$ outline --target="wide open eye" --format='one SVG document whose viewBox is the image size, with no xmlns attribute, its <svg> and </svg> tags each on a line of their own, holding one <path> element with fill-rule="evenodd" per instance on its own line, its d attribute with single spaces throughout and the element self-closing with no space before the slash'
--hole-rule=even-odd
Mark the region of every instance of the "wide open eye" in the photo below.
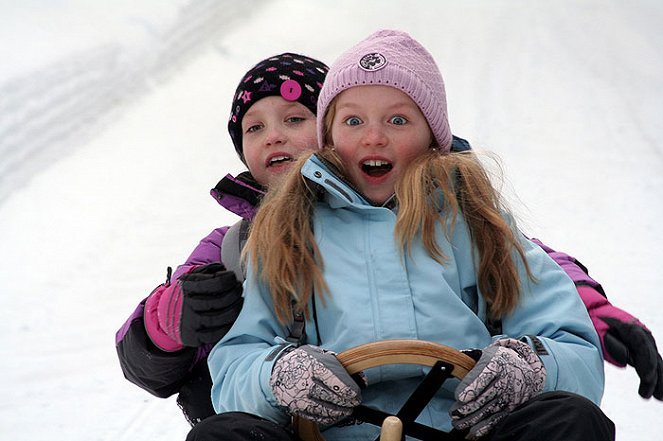
<svg viewBox="0 0 663 441">
<path fill-rule="evenodd" d="M 363 121 L 359 118 L 355 116 L 352 116 L 348 118 L 343 122 L 347 125 L 352 126 L 360 125 L 362 122 Z"/>
<path fill-rule="evenodd" d="M 406 118 L 401 116 L 394 116 L 389 120 L 391 124 L 398 125 L 404 125 L 408 122 Z"/>
</svg>

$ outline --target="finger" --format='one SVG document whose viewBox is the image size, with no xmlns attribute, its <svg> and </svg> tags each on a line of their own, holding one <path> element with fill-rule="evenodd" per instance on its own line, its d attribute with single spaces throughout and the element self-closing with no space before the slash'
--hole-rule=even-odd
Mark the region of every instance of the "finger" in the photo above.
<svg viewBox="0 0 663 441">
<path fill-rule="evenodd" d="M 458 401 L 454 404 L 452 417 L 454 415 L 461 417 L 461 418 L 477 412 L 484 407 L 489 405 L 497 399 L 497 388 L 491 387 L 485 390 L 482 394 L 467 402 Z"/>
<path fill-rule="evenodd" d="M 355 380 L 349 375 L 347 371 L 340 363 L 334 354 L 327 352 L 314 352 L 312 356 L 316 361 L 313 365 L 313 369 L 314 379 L 336 393 L 349 398 L 356 398 L 361 396 L 361 389 Z"/>
<path fill-rule="evenodd" d="M 210 295 L 198 296 L 194 296 L 186 294 L 185 302 L 190 306 L 192 310 L 199 312 L 214 311 L 218 311 L 234 307 L 239 301 L 243 301 L 242 292 L 241 290 L 236 290 L 223 293 L 219 292 Z"/>
<path fill-rule="evenodd" d="M 348 408 L 330 405 L 329 403 L 321 403 L 314 400 L 306 400 L 306 403 L 298 403 L 299 409 L 295 414 L 302 416 L 307 419 L 323 424 L 332 424 L 345 417 L 349 416 L 352 412 L 352 408 Z"/>
<path fill-rule="evenodd" d="M 629 351 L 626 345 L 622 341 L 619 337 L 617 337 L 611 333 L 606 333 L 604 337 L 604 345 L 606 350 L 613 359 L 617 362 L 619 367 L 625 367 L 629 360 Z"/>
<path fill-rule="evenodd" d="M 499 356 L 502 355 L 500 348 L 492 346 L 484 350 L 479 361 L 475 365 L 456 388 L 455 397 L 459 402 L 470 402 L 475 400 L 487 391 L 493 389 L 496 381 L 499 379 L 503 371 L 504 360 Z"/>
<path fill-rule="evenodd" d="M 487 391 L 492 391 L 496 383 L 499 379 L 497 371 L 492 365 L 489 365 L 477 376 L 471 382 L 467 384 L 461 389 L 457 389 L 455 394 L 458 401 L 463 402 L 469 402 L 478 400 L 481 396 L 486 394 Z M 459 387 L 463 386 L 461 382 Z"/>
<path fill-rule="evenodd" d="M 196 317 L 196 322 L 203 327 L 212 327 L 233 324 L 241 311 L 241 308 L 244 300 L 240 298 L 233 306 L 220 310 L 213 310 L 195 313 Z"/>
<path fill-rule="evenodd" d="M 240 284 L 233 272 L 227 271 L 223 273 L 205 275 L 199 274 L 185 278 L 180 278 L 180 282 L 187 293 L 191 295 L 208 295 L 218 293 L 223 293 L 240 285 Z"/>
<path fill-rule="evenodd" d="M 638 393 L 644 398 L 650 398 L 655 390 L 658 374 L 658 356 L 653 338 L 646 338 L 650 337 L 641 327 L 637 334 L 639 338 L 633 338 L 634 347 L 631 348 L 631 352 L 632 364 L 641 380 Z"/>
<path fill-rule="evenodd" d="M 480 438 L 490 433 L 495 427 L 499 423 L 509 415 L 506 411 L 502 411 L 494 414 L 475 425 L 470 428 L 469 435 L 470 438 L 475 439 Z"/>
<path fill-rule="evenodd" d="M 488 418 L 492 415 L 500 412 L 504 409 L 504 405 L 498 397 L 496 397 L 484 405 L 478 408 L 473 412 L 468 414 L 464 414 L 457 409 L 451 411 L 453 427 L 459 430 L 470 428 L 476 425 L 482 421 Z"/>
<path fill-rule="evenodd" d="M 207 328 L 196 331 L 196 334 L 201 343 L 205 344 L 214 343 L 218 342 L 230 329 L 232 325 L 225 325 L 211 328 Z"/>
</svg>

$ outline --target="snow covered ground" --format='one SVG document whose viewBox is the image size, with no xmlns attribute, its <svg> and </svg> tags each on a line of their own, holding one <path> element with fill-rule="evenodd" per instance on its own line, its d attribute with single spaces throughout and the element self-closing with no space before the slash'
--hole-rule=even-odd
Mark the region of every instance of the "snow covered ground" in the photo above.
<svg viewBox="0 0 663 441">
<path fill-rule="evenodd" d="M 208 191 L 224 173 L 242 170 L 225 129 L 231 96 L 242 73 L 260 58 L 283 51 L 302 52 L 330 62 L 343 50 L 379 27 L 405 29 L 427 46 L 438 61 L 446 81 L 452 129 L 479 149 L 489 149 L 501 157 L 516 210 L 527 233 L 580 258 L 605 288 L 613 302 L 643 319 L 663 346 L 662 295 L 663 146 L 663 32 L 663 3 L 656 0 L 560 0 L 553 2 L 520 2 L 512 0 L 428 1 L 408 2 L 386 0 L 321 2 L 290 0 L 257 1 L 169 0 L 97 2 L 89 0 L 0 0 L 0 245 L 1 438 L 33 440 L 183 440 L 189 429 L 173 399 L 157 400 L 123 379 L 114 350 L 114 334 L 139 301 L 165 277 L 165 267 L 182 262 L 198 241 L 214 227 L 235 221 L 208 196 Z M 635 371 L 608 366 L 603 410 L 617 423 L 619 441 L 660 438 L 663 403 L 639 399 Z"/>
</svg>

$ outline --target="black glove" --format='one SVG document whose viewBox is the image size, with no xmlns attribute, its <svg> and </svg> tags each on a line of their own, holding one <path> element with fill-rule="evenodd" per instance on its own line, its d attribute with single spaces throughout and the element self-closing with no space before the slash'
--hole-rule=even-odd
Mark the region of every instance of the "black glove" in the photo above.
<svg viewBox="0 0 663 441">
<path fill-rule="evenodd" d="M 600 317 L 609 327 L 604 337 L 604 343 L 605 349 L 617 362 L 633 366 L 640 378 L 639 395 L 645 398 L 654 397 L 659 400 L 663 400 L 663 360 L 658 352 L 655 340 L 651 332 L 639 324 L 626 322 L 610 317 Z"/>
<path fill-rule="evenodd" d="M 212 263 L 197 268 L 192 271 L 181 276 L 178 280 L 182 295 L 182 306 L 179 321 L 179 332 L 182 344 L 186 346 L 198 346 L 219 341 L 227 332 L 233 324 L 240 312 L 243 302 L 243 286 L 232 271 L 227 271 L 221 263 Z"/>
</svg>

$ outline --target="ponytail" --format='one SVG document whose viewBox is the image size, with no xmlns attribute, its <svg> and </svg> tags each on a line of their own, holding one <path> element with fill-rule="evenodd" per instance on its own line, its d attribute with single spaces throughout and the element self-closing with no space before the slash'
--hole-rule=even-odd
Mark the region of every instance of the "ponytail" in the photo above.
<svg viewBox="0 0 663 441">
<path fill-rule="evenodd" d="M 505 218 L 506 211 L 502 205 L 498 193 L 493 186 L 485 169 L 472 151 L 442 154 L 432 148 L 430 153 L 418 157 L 409 166 L 396 186 L 396 193 L 399 203 L 399 210 L 395 231 L 396 238 L 402 249 L 409 253 L 415 237 L 420 231 L 423 244 L 429 255 L 443 265 L 447 258 L 442 252 L 435 239 L 435 226 L 438 222 L 445 225 L 450 218 L 451 229 L 455 223 L 459 209 L 465 219 L 472 241 L 478 253 L 478 286 L 487 303 L 490 318 L 499 318 L 513 310 L 518 303 L 520 296 L 520 279 L 514 258 L 517 254 L 525 266 L 528 277 L 533 278 L 522 247 L 517 238 L 515 226 L 510 224 Z M 437 190 L 442 192 L 442 198 L 434 197 Z M 445 227 L 445 234 L 450 234 L 449 230 Z"/>
<path fill-rule="evenodd" d="M 292 300 L 296 303 L 295 311 L 307 313 L 306 307 L 313 291 L 323 294 L 329 291 L 322 275 L 322 260 L 311 225 L 315 192 L 308 181 L 300 173 L 302 167 L 310 155 L 305 155 L 294 164 L 276 189 L 270 190 L 265 197 L 252 224 L 250 234 L 243 252 L 244 260 L 249 256 L 255 272 L 259 271 L 260 277 L 268 284 L 273 301 L 277 318 L 284 324 L 292 321 Z"/>
</svg>

